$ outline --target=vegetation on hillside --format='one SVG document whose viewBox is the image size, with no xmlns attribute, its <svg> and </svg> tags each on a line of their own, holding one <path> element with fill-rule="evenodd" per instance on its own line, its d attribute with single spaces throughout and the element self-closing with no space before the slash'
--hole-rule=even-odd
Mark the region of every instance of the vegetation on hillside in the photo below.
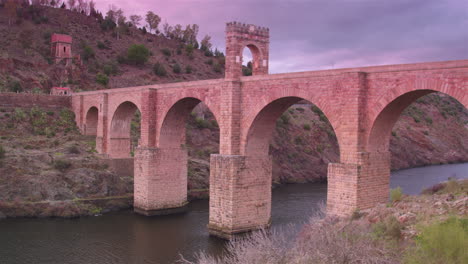
<svg viewBox="0 0 468 264">
<path fill-rule="evenodd" d="M 123 87 L 189 80 L 221 78 L 225 61 L 223 53 L 213 49 L 209 35 L 198 41 L 199 26 L 195 24 L 170 26 L 167 22 L 161 25 L 161 18 L 150 10 L 144 18 L 138 15 L 131 15 L 127 17 L 121 9 L 111 5 L 104 14 L 95 8 L 95 1 L 77 1 L 71 0 L 63 3 L 59 1 L 29 1 L 1 0 L 0 7 L 0 92 L 29 92 L 33 91 L 47 93 L 52 86 L 70 86 L 76 91 Z M 50 38 L 53 33 L 69 34 L 73 37 L 72 50 L 73 55 L 80 55 L 81 61 L 75 58 L 71 65 L 54 62 L 50 49 Z M 209 65 L 204 62 L 209 58 L 214 63 Z"/>
</svg>

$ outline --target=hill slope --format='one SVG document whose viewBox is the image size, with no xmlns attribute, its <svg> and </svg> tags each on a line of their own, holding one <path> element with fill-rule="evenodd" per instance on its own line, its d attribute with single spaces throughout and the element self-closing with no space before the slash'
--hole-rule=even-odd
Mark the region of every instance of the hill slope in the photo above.
<svg viewBox="0 0 468 264">
<path fill-rule="evenodd" d="M 134 27 L 130 27 L 125 33 L 120 34 L 118 40 L 114 31 L 101 29 L 101 24 L 96 18 L 72 11 L 64 9 L 40 6 L 36 8 L 42 17 L 46 18 L 42 24 L 30 19 L 22 19 L 20 23 L 15 23 L 9 26 L 5 8 L 0 8 L 0 92 L 10 90 L 12 82 L 18 81 L 25 92 L 33 90 L 48 93 L 50 88 L 54 86 L 66 85 L 71 87 L 75 90 L 90 90 L 103 89 L 108 87 L 116 88 L 179 81 L 222 78 L 224 57 L 207 57 L 202 50 L 196 49 L 189 55 L 185 44 L 178 40 L 166 38 L 162 35 L 146 34 Z M 81 56 L 83 63 L 82 67 L 77 63 L 67 68 L 63 63 L 53 64 L 50 52 L 50 36 L 54 33 L 70 34 L 73 38 L 72 47 L 72 54 Z M 133 44 L 143 44 L 149 50 L 150 54 L 148 61 L 142 65 L 138 66 L 125 63 L 128 48 Z M 100 73 L 109 75 L 110 80 L 107 86 L 96 83 L 96 76 Z M 153 66 L 157 63 L 161 63 L 167 72 L 166 76 L 158 76 L 153 71 Z M 173 69 L 178 64 L 181 69 L 181 73 L 175 73 Z"/>
</svg>

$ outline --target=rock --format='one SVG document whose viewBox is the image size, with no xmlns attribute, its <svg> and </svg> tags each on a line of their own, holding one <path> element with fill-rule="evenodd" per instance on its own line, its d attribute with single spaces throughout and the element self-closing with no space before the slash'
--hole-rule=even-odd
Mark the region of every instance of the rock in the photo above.
<svg viewBox="0 0 468 264">
<path fill-rule="evenodd" d="M 407 213 L 406 213 L 402 215 L 401 215 L 397 218 L 400 223 L 406 223 L 415 219 L 416 217 L 417 216 L 413 213 L 409 212 Z"/>
</svg>

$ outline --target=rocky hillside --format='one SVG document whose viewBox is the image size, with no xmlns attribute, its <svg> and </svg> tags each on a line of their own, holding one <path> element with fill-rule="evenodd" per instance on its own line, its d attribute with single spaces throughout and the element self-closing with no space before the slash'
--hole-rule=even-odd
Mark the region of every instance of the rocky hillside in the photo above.
<svg viewBox="0 0 468 264">
<path fill-rule="evenodd" d="M 159 83 L 218 78 L 223 77 L 224 57 L 219 53 L 214 56 L 199 49 L 191 49 L 183 41 L 175 39 L 169 39 L 162 35 L 151 34 L 134 27 L 129 27 L 117 36 L 114 30 L 103 29 L 101 19 L 65 9 L 40 6 L 31 6 L 23 9 L 24 15 L 9 27 L 7 12 L 5 8 L 0 7 L 0 92 L 21 90 L 48 93 L 51 87 L 65 85 L 71 87 L 76 91 L 124 87 Z M 50 49 L 50 38 L 53 33 L 69 34 L 73 37 L 72 50 L 73 55 L 81 55 L 82 65 L 75 61 L 72 65 L 67 66 L 63 63 L 55 64 L 52 59 Z M 142 64 L 137 65 L 128 59 L 128 49 L 135 44 L 145 46 L 149 52 L 149 59 Z"/>
</svg>

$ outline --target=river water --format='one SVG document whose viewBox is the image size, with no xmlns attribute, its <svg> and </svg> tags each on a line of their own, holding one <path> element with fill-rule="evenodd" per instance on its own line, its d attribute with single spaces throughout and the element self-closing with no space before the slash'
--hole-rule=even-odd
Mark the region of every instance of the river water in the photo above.
<svg viewBox="0 0 468 264">
<path fill-rule="evenodd" d="M 222 253 L 225 241 L 209 236 L 206 227 L 208 220 L 208 201 L 196 201 L 191 203 L 187 213 L 179 215 L 151 217 L 136 215 L 130 211 L 107 214 L 102 216 L 76 219 L 9 219 L 0 221 L 0 263 L 40 264 L 45 263 L 101 263 L 105 264 L 116 263 L 172 263 L 179 259 L 180 254 L 189 259 L 193 259 L 194 255 L 201 250 L 218 255 Z M 273 190 L 272 217 L 272 226 L 275 228 L 292 225 L 297 228 L 306 221 L 317 208 L 318 204 L 326 202 L 326 184 L 297 184 L 282 186 Z M 400 186 L 406 194 L 416 194 L 425 188 L 452 177 L 460 179 L 468 177 L 468 163 L 425 167 L 397 171 L 392 173 L 391 188 Z"/>
</svg>

